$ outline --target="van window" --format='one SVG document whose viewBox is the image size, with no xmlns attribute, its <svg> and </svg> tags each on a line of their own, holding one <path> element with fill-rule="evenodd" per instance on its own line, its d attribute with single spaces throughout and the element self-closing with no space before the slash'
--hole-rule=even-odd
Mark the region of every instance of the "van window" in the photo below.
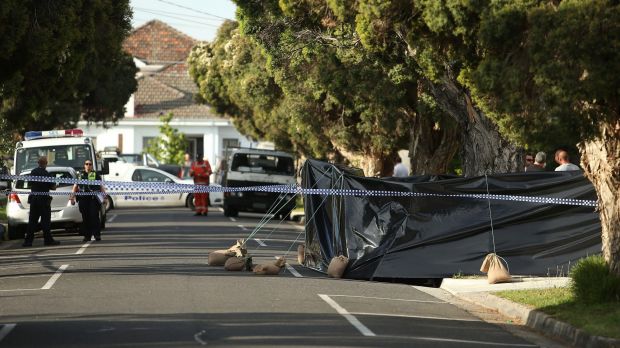
<svg viewBox="0 0 620 348">
<path fill-rule="evenodd" d="M 268 174 L 285 175 L 290 176 L 294 175 L 294 163 L 292 157 L 282 156 L 237 153 L 233 157 L 231 165 L 231 171 L 247 172 Z"/>
<path fill-rule="evenodd" d="M 47 156 L 48 162 L 48 166 L 67 167 L 71 167 L 81 169 L 86 160 L 93 160 L 91 153 L 91 149 L 89 145 L 79 144 L 74 145 L 64 145 L 30 148 L 21 148 L 17 149 L 15 166 L 17 174 L 38 167 L 38 159 L 42 156 Z"/>
</svg>

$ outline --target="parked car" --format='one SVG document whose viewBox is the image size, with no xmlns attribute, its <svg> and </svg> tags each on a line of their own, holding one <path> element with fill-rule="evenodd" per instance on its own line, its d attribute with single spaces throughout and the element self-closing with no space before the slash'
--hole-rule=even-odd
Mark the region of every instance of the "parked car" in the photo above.
<svg viewBox="0 0 620 348">
<path fill-rule="evenodd" d="M 13 183 L 13 193 L 9 194 L 7 206 L 8 233 L 9 239 L 15 239 L 24 238 L 28 223 L 29 213 L 30 206 L 28 202 L 28 196 L 30 192 L 29 181 L 18 180 Z M 65 229 L 75 231 L 79 230 L 82 223 L 82 218 L 78 204 L 71 205 L 69 199 L 69 193 L 72 189 L 73 184 L 58 183 L 56 192 L 65 192 L 68 194 L 58 195 L 52 195 L 51 208 L 51 224 L 52 229 Z M 77 172 L 71 167 L 47 167 L 47 171 L 55 178 L 68 178 L 73 179 L 77 178 Z M 106 212 L 103 204 L 100 214 L 101 228 L 105 230 Z M 21 173 L 20 175 L 30 175 L 30 169 Z"/>
<path fill-rule="evenodd" d="M 151 154 L 147 153 L 140 154 L 122 154 L 118 155 L 119 159 L 127 163 L 130 163 L 135 165 L 153 167 L 162 170 L 171 174 L 178 177 L 181 172 L 181 166 L 172 164 L 163 164 L 158 162 Z"/>
<path fill-rule="evenodd" d="M 185 206 L 194 209 L 194 197 L 193 193 L 159 193 L 157 194 L 125 194 L 111 195 L 107 197 L 108 209 L 123 207 L 154 207 Z M 193 184 L 192 179 L 181 179 L 176 176 L 159 169 L 143 166 L 136 166 L 124 163 L 118 163 L 110 166 L 110 174 L 103 177 L 108 181 L 137 182 L 164 183 Z M 220 192 L 213 192 L 209 194 L 209 201 L 210 205 L 222 204 L 223 194 Z"/>
</svg>

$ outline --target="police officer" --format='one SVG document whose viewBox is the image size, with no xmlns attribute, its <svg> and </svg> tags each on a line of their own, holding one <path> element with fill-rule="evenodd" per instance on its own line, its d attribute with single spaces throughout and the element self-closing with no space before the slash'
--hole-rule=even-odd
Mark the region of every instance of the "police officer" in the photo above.
<svg viewBox="0 0 620 348">
<path fill-rule="evenodd" d="M 191 167 L 190 174 L 193 178 L 195 185 L 200 185 L 209 186 L 209 176 L 213 173 L 209 161 L 203 159 L 202 154 L 199 154 L 196 159 L 196 162 L 192 163 Z M 206 216 L 208 215 L 208 204 L 209 200 L 208 192 L 194 194 L 195 200 L 195 216 L 201 215 Z"/>
<path fill-rule="evenodd" d="M 33 242 L 35 230 L 40 217 L 44 240 L 44 245 L 58 245 L 61 243 L 53 239 L 51 232 L 51 203 L 52 197 L 48 194 L 43 194 L 56 189 L 55 183 L 51 182 L 45 182 L 29 181 L 29 185 L 32 193 L 36 192 L 40 194 L 30 194 L 28 198 L 28 202 L 30 206 L 28 227 L 24 242 L 21 246 L 26 247 L 31 247 Z M 31 171 L 31 176 L 44 177 L 52 177 L 46 169 L 48 161 L 46 156 L 41 156 L 38 160 L 38 167 Z"/>
<path fill-rule="evenodd" d="M 79 195 L 77 199 L 79 206 L 80 213 L 82 214 L 82 230 L 84 238 L 84 242 L 90 241 L 94 235 L 96 241 L 101 241 L 101 229 L 100 218 L 101 202 L 97 195 L 105 193 L 103 185 L 75 184 L 73 188 L 72 192 L 92 192 L 95 194 Z M 100 175 L 93 170 L 93 163 L 90 159 L 84 162 L 84 170 L 78 174 L 78 179 L 94 181 L 97 180 L 102 180 Z M 75 195 L 70 196 L 72 206 L 76 200 Z"/>
</svg>

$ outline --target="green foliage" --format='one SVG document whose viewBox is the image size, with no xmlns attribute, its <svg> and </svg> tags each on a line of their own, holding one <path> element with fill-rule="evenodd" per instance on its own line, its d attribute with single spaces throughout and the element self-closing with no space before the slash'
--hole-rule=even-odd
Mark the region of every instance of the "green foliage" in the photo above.
<svg viewBox="0 0 620 348">
<path fill-rule="evenodd" d="M 614 2 L 599 0 L 582 1 L 561 1 L 558 6 L 536 1 L 496 2 L 485 11 L 481 18 L 479 37 L 481 58 L 478 65 L 463 74 L 463 82 L 470 87 L 477 102 L 498 123 L 502 132 L 516 141 L 537 148 L 553 148 L 559 144 L 574 144 L 597 134 L 599 123 L 613 123 L 620 121 L 620 95 L 617 87 L 620 83 L 620 5 Z"/>
<path fill-rule="evenodd" d="M 12 130 L 19 134 L 28 129 L 47 129 L 75 124 L 82 114 L 87 121 L 115 121 L 124 116 L 124 105 L 136 88 L 135 74 L 136 70 L 131 57 L 122 51 L 122 42 L 131 29 L 130 19 L 131 13 L 128 0 L 118 1 L 106 0 L 90 1 L 82 0 L 63 2 L 7 0 L 0 3 L 0 23 L 11 23 L 0 27 L 0 116 L 10 124 Z"/>
<path fill-rule="evenodd" d="M 585 304 L 602 303 L 612 301 L 620 301 L 620 278 L 616 275 L 611 274 L 609 267 L 601 255 L 594 255 L 579 260 L 572 269 L 570 273 L 572 280 L 571 287 L 576 301 Z"/>
<path fill-rule="evenodd" d="M 218 111 L 230 115 L 244 134 L 257 138 L 266 138 L 310 157 L 326 158 L 331 154 L 348 153 L 378 159 L 388 156 L 397 150 L 407 147 L 410 133 L 406 126 L 416 109 L 417 76 L 410 59 L 401 54 L 405 49 L 402 43 L 392 41 L 380 51 L 368 52 L 361 46 L 350 17 L 345 16 L 346 8 L 355 5 L 354 1 L 331 1 L 327 4 L 311 1 L 258 1 L 238 1 L 239 30 L 229 23 L 223 26 L 214 43 L 195 48 L 189 60 L 190 72 L 200 87 L 202 99 L 216 107 Z"/>
<path fill-rule="evenodd" d="M 174 127 L 170 126 L 170 122 L 173 118 L 172 112 L 159 117 L 162 123 L 159 128 L 161 136 L 159 136 L 149 141 L 145 151 L 152 154 L 157 160 L 163 163 L 176 164 L 181 164 L 184 160 L 184 155 L 186 151 L 188 143 L 185 134 L 181 133 Z"/>
</svg>

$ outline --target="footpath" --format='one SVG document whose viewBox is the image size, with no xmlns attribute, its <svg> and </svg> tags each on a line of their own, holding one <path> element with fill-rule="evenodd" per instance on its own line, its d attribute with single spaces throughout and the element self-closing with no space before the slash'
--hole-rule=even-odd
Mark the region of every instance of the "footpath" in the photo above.
<svg viewBox="0 0 620 348">
<path fill-rule="evenodd" d="M 546 314 L 523 305 L 495 296 L 491 292 L 510 290 L 536 289 L 569 286 L 570 278 L 566 277 L 514 277 L 511 283 L 489 284 L 486 278 L 466 279 L 457 279 L 447 278 L 443 280 L 440 288 L 461 299 L 495 311 L 507 317 L 516 319 L 525 325 L 550 337 L 555 337 L 576 347 L 599 348 L 620 348 L 620 340 L 591 335 L 566 323 L 557 320 Z"/>
</svg>

